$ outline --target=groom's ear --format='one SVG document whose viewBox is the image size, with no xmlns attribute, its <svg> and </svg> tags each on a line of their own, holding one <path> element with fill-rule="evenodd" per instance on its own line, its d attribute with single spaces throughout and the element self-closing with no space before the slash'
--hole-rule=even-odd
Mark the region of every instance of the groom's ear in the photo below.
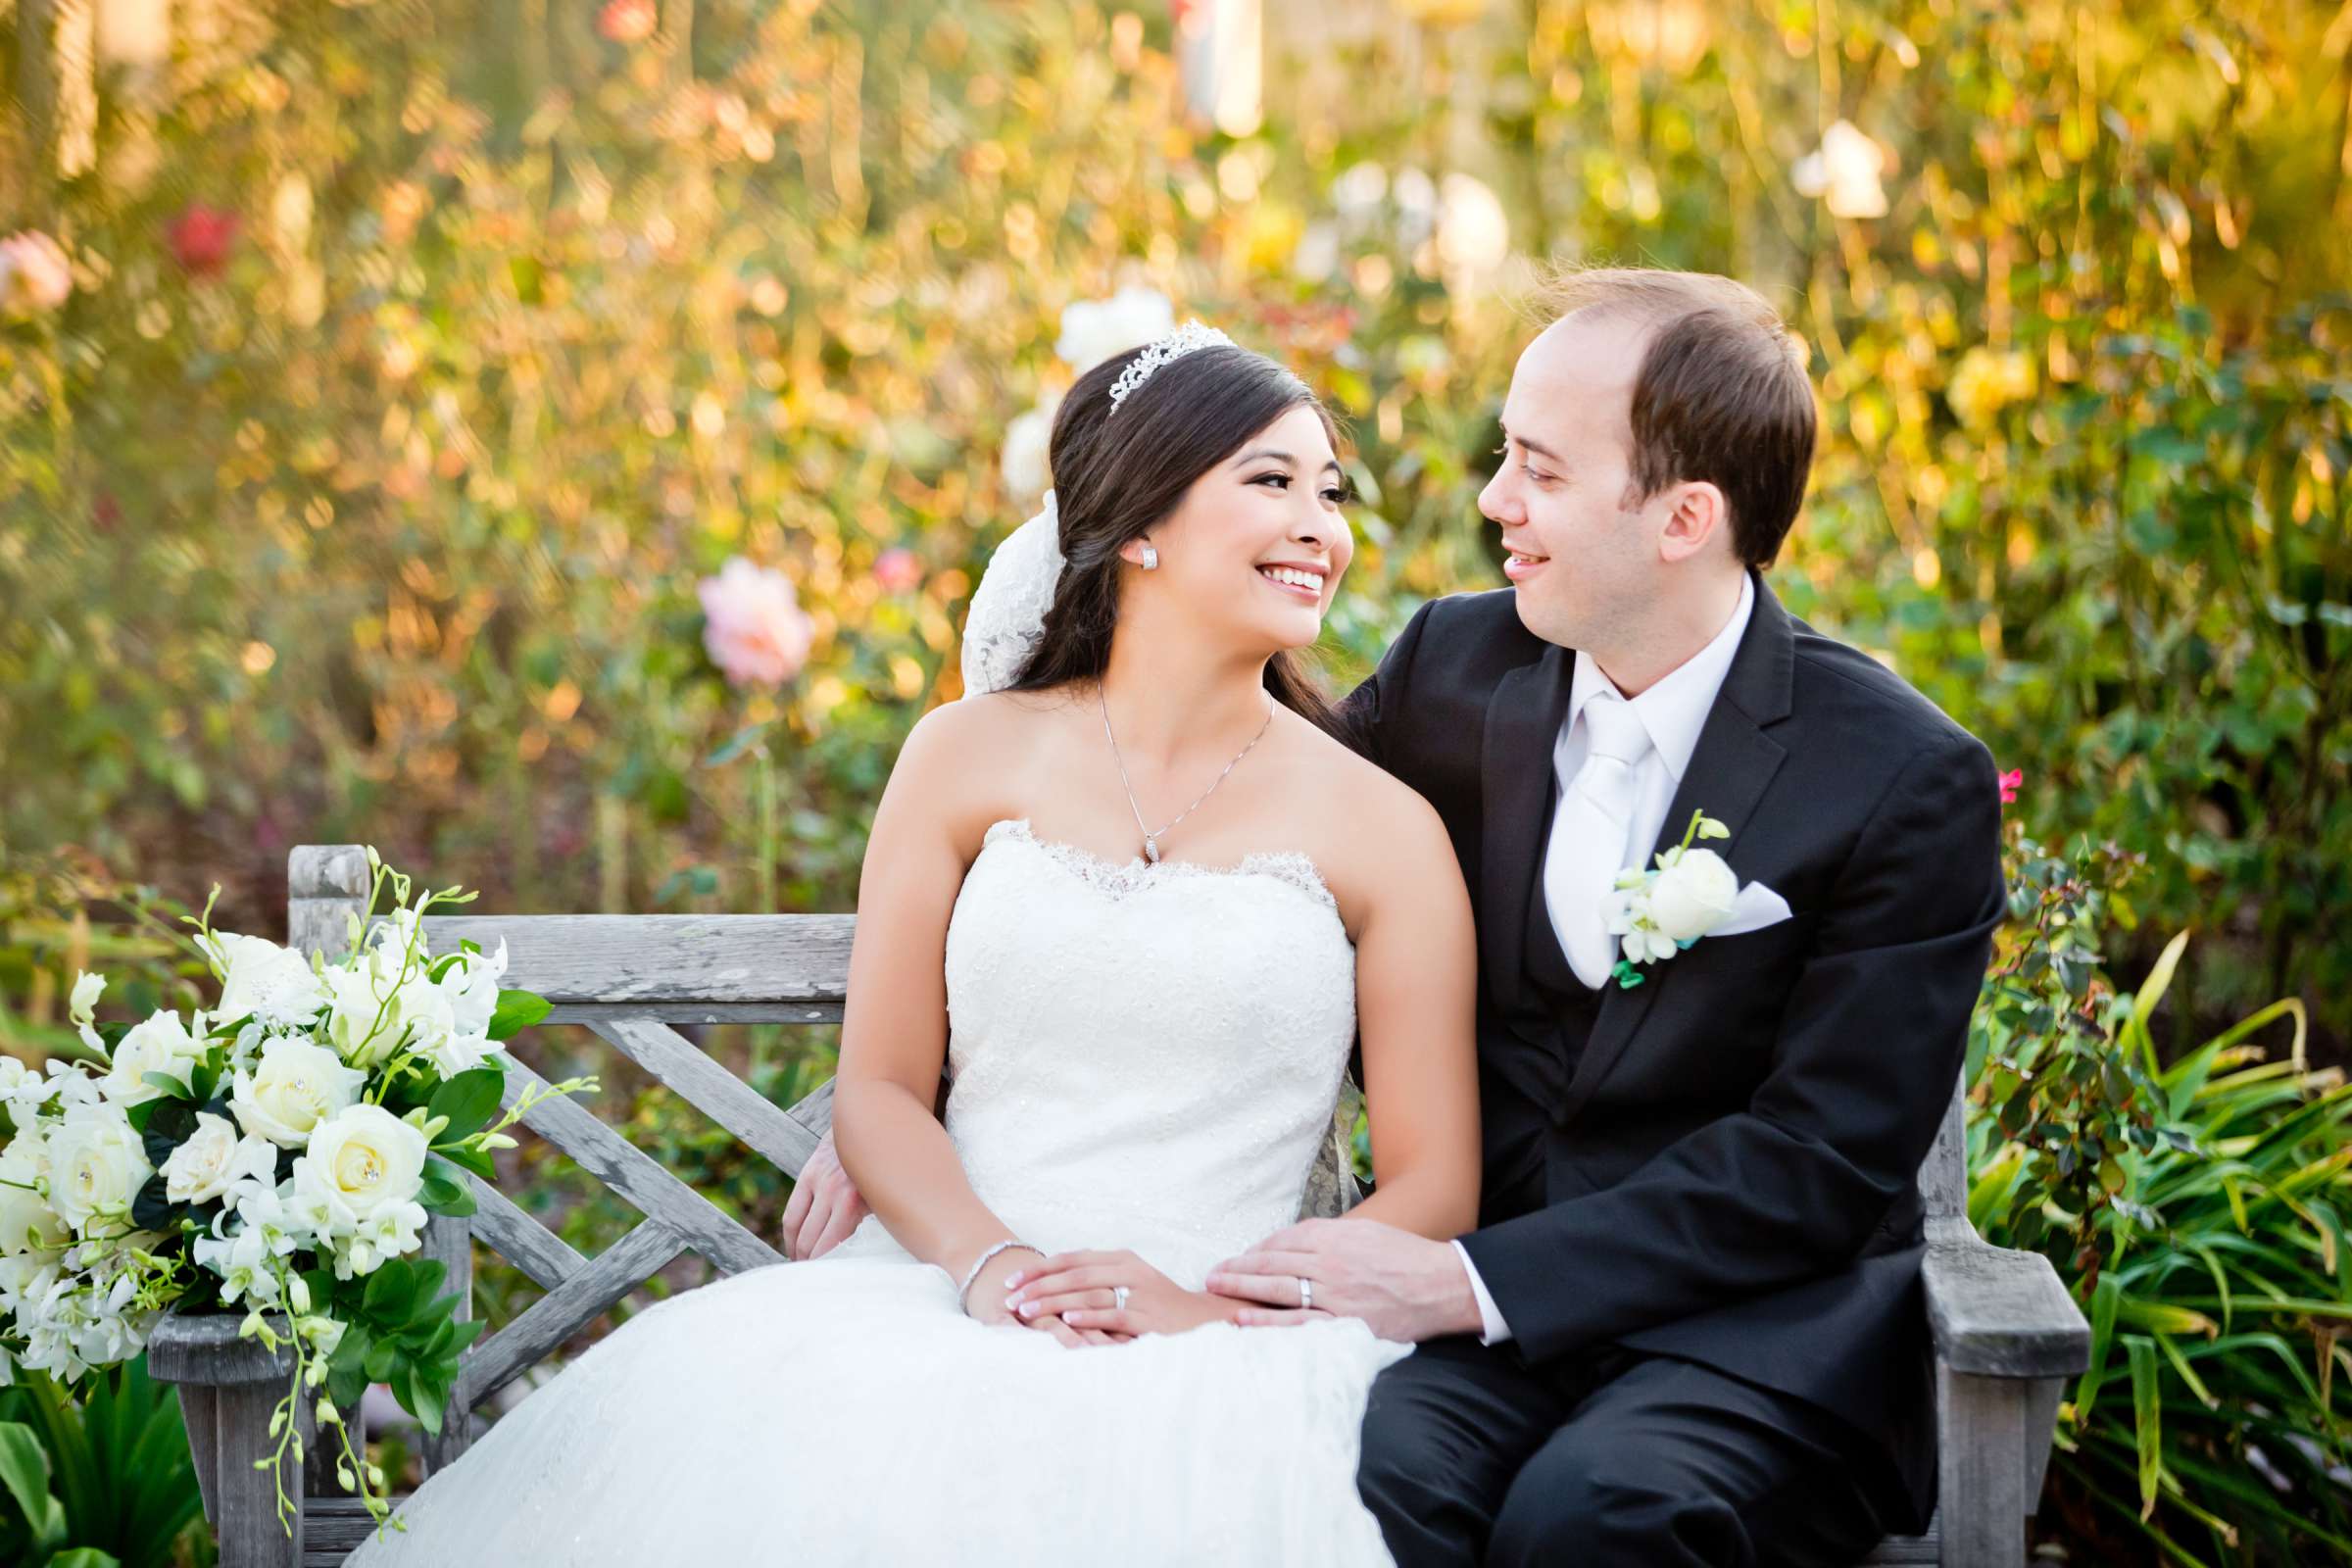
<svg viewBox="0 0 2352 1568">
<path fill-rule="evenodd" d="M 1662 559 L 1670 563 L 1684 561 L 1712 548 L 1736 550 L 1728 502 L 1722 490 L 1711 481 L 1689 481 L 1675 486 L 1675 499 L 1660 535 L 1659 547 Z"/>
</svg>

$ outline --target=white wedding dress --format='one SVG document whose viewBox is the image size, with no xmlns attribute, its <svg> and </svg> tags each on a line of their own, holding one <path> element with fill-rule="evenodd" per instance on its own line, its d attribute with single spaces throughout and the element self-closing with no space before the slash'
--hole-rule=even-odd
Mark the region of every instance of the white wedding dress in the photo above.
<svg viewBox="0 0 2352 1568">
<path fill-rule="evenodd" d="M 945 1271 L 916 1261 L 871 1217 L 826 1258 L 756 1269 L 662 1300 L 604 1338 L 401 1507 L 408 1530 L 374 1535 L 348 1560 L 359 1568 L 400 1564 L 1020 1564 L 1024 1568 L 1154 1564 L 1386 1565 L 1391 1559 L 1354 1487 L 1359 1423 L 1372 1377 L 1411 1348 L 1378 1339 L 1357 1319 L 1247 1330 L 1224 1324 L 1104 1348 L 1067 1349 L 1038 1330 L 966 1319 Z M 1303 855 L 1258 855 L 1230 869 L 1137 859 L 1122 867 L 1007 820 L 992 826 L 958 895 L 945 942 L 953 1081 L 946 1126 L 978 1196 L 1019 1236 L 1050 1250 L 1130 1248 L 1182 1285 L 1198 1289 L 1211 1266 L 1296 1219 L 1309 1170 L 1327 1135 L 1354 1031 L 1354 955 L 1330 893 Z"/>
</svg>

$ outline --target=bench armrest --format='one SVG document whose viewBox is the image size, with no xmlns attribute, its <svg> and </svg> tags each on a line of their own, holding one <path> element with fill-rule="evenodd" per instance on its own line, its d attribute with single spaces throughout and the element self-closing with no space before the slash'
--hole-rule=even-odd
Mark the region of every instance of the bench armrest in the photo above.
<svg viewBox="0 0 2352 1568">
<path fill-rule="evenodd" d="M 2088 1365 L 2089 1326 L 2045 1256 L 1985 1244 L 1962 1219 L 1932 1224 L 1922 1274 L 1936 1358 L 1952 1371 L 1969 1375 L 2013 1378 L 2061 1377 L 2079 1374 Z"/>
</svg>

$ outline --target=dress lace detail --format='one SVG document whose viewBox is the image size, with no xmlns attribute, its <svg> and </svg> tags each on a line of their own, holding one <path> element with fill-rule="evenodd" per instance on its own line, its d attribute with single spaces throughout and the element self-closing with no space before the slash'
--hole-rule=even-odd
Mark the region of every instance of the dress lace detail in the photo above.
<svg viewBox="0 0 2352 1568">
<path fill-rule="evenodd" d="M 1063 865 L 1070 873 L 1110 897 L 1126 897 L 1159 879 L 1188 875 L 1272 877 L 1296 887 L 1336 914 L 1340 907 L 1311 858 L 1296 850 L 1252 852 L 1232 866 L 1213 866 L 1187 860 L 1149 861 L 1139 855 L 1124 865 L 1078 846 L 1038 837 L 1029 818 L 1003 819 L 991 825 L 983 838 L 983 850 L 1001 838 L 1012 838 L 1029 844 Z"/>
<path fill-rule="evenodd" d="M 1074 1559 L 1168 1568 L 1206 1562 L 1339 1568 L 1389 1563 L 1377 1525 L 1354 1492 L 1358 1429 L 1372 1377 L 1408 1351 L 1351 1318 L 1248 1331 L 1226 1323 L 1108 1348 L 1065 1350 L 1042 1332 L 963 1317 L 948 1274 L 915 1259 L 872 1217 L 824 1260 L 759 1268 L 665 1299 L 629 1319 L 499 1421 L 463 1461 L 432 1477 L 399 1511 L 408 1531 L 368 1540 L 348 1561 L 356 1568 L 508 1561 L 607 1567 L 730 1563 L 1020 1565 Z M 1291 852 L 1255 854 L 1231 866 L 1113 860 L 1039 837 L 1026 817 L 992 823 L 958 893 L 944 945 L 952 1079 L 946 1126 L 975 1191 L 1011 1231 L 1048 1250 L 1128 1247 L 1187 1288 L 1200 1288 L 1210 1266 L 1295 1220 L 1354 1038 L 1354 950 L 1313 861 Z"/>
</svg>

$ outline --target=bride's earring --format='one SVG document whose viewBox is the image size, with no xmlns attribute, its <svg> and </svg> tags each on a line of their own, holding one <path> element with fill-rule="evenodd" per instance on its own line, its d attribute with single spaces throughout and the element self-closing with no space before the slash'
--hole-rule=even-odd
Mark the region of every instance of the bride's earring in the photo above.
<svg viewBox="0 0 2352 1568">
<path fill-rule="evenodd" d="M 1141 565 L 1144 570 L 1157 569 L 1158 556 L 1155 547 L 1148 541 L 1143 546 Z"/>
</svg>

